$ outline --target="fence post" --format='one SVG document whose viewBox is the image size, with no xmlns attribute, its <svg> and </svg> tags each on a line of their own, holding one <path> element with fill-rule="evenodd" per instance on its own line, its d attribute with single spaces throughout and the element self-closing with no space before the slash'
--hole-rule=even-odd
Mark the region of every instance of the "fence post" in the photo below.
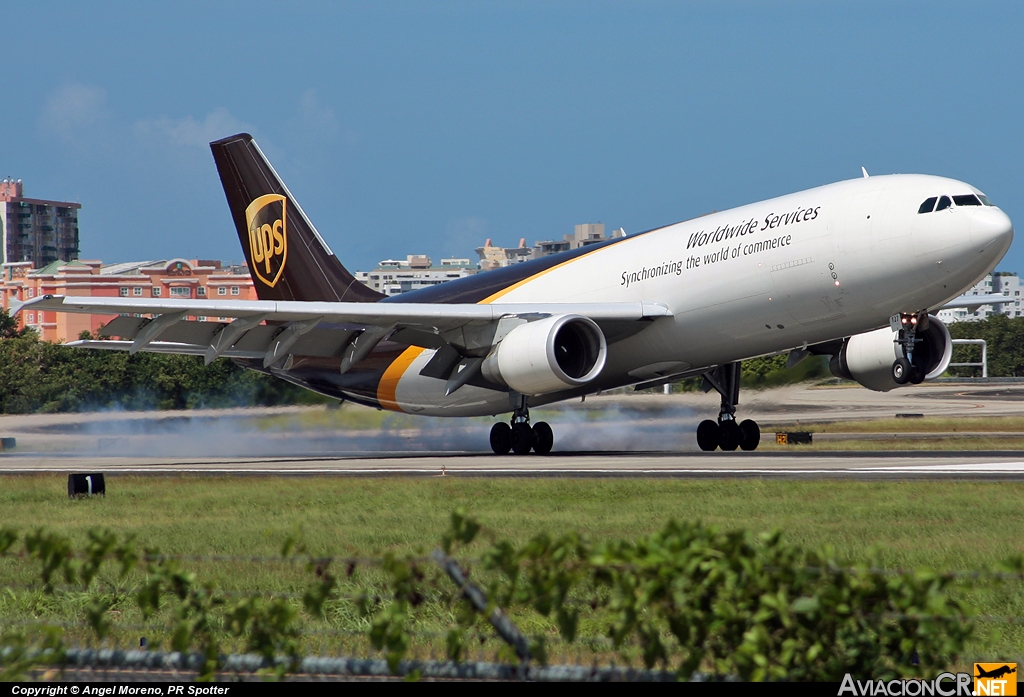
<svg viewBox="0 0 1024 697">
<path fill-rule="evenodd" d="M 956 363 L 949 363 L 947 367 L 976 367 L 980 366 L 982 369 L 982 378 L 988 378 L 987 367 L 987 344 L 985 340 L 975 339 L 952 339 L 952 345 L 981 345 L 981 363 L 970 362 Z"/>
<path fill-rule="evenodd" d="M 482 614 L 487 612 L 488 605 L 487 597 L 483 590 L 471 582 L 458 564 L 456 560 L 446 555 L 440 550 L 435 550 L 431 556 L 447 574 L 452 581 L 459 587 L 464 597 L 468 599 L 475 609 Z M 529 647 L 529 642 L 511 620 L 504 614 L 500 608 L 496 607 L 489 613 L 488 620 L 500 637 L 515 650 L 517 657 L 524 662 L 530 661 L 532 657 Z"/>
</svg>

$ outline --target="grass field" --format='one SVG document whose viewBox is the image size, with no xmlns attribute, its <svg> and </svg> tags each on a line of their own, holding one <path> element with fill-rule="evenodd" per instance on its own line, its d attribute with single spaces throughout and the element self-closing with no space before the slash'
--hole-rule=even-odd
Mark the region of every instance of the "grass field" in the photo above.
<svg viewBox="0 0 1024 697">
<path fill-rule="evenodd" d="M 966 569 L 988 564 L 1019 550 L 1024 517 L 1020 504 L 1024 483 L 713 480 L 644 480 L 416 478 L 132 477 L 108 477 L 108 496 L 81 500 L 67 500 L 66 479 L 56 475 L 5 477 L 0 504 L 3 525 L 42 526 L 78 537 L 97 526 L 137 535 L 141 541 L 173 554 L 275 554 L 283 537 L 299 522 L 313 548 L 339 555 L 432 549 L 447 528 L 450 512 L 460 505 L 476 515 L 501 537 L 522 541 L 541 531 L 577 530 L 593 538 L 633 537 L 654 531 L 670 519 L 697 519 L 727 527 L 742 527 L 757 531 L 784 529 L 793 540 L 809 545 L 832 543 L 841 554 L 860 555 L 871 545 L 879 546 L 887 565 Z"/>
<path fill-rule="evenodd" d="M 1002 417 L 959 417 L 894 418 L 863 420 L 842 420 L 831 422 L 804 424 L 797 422 L 773 424 L 770 432 L 803 431 L 818 434 L 829 434 L 829 438 L 819 438 L 809 445 L 791 446 L 779 446 L 772 442 L 762 441 L 759 450 L 790 451 L 794 449 L 819 451 L 938 450 L 962 450 L 981 451 L 1004 450 L 1024 450 L 1024 417 L 1006 416 Z"/>
<path fill-rule="evenodd" d="M 1024 416 L 996 416 L 992 417 L 943 417 L 897 418 L 853 420 L 841 420 L 808 424 L 801 424 L 797 422 L 779 424 L 772 427 L 777 430 L 798 430 L 825 433 L 901 433 L 905 432 L 924 433 L 1020 433 L 1024 437 Z"/>
<path fill-rule="evenodd" d="M 463 479 L 458 477 L 405 479 L 148 477 L 108 477 L 106 497 L 68 501 L 65 479 L 51 475 L 4 477 L 0 500 L 0 525 L 61 531 L 81 544 L 88 529 L 102 527 L 137 536 L 142 545 L 157 547 L 166 554 L 276 556 L 286 535 L 300 524 L 311 551 L 337 556 L 373 557 L 385 552 L 427 552 L 436 547 L 453 509 L 462 505 L 499 537 L 521 542 L 540 532 L 580 531 L 593 540 L 635 537 L 658 530 L 669 518 L 699 520 L 731 529 L 784 530 L 789 538 L 806 546 L 832 544 L 843 558 L 862 558 L 872 547 L 887 568 L 984 569 L 1022 550 L 1024 483 L 710 480 Z M 47 599 L 32 586 L 36 566 L 23 558 L 0 560 L 0 584 L 10 589 L 0 596 L 0 620 L 14 625 L 46 618 L 69 622 L 80 621 L 84 601 L 73 594 Z M 296 565 L 215 560 L 186 562 L 201 576 L 227 589 L 295 592 L 309 576 Z M 358 634 L 368 627 L 350 602 L 338 601 L 326 623 L 327 632 L 307 638 L 306 650 L 321 653 L 367 650 Z M 1011 658 L 1022 653 L 1024 634 L 1013 625 L 985 626 L 972 650 L 980 656 Z M 971 594 L 983 614 L 1024 617 L 1024 588 L 1017 581 L 995 593 Z M 159 628 L 140 629 L 126 605 L 122 618 L 131 628 L 115 633 L 113 641 L 131 644 L 142 630 L 159 646 Z M 373 570 L 361 570 L 343 583 L 341 593 L 350 595 L 378 585 L 380 578 Z M 425 631 L 442 632 L 448 614 L 440 608 L 420 627 Z M 133 582 L 107 581 L 125 593 Z"/>
</svg>

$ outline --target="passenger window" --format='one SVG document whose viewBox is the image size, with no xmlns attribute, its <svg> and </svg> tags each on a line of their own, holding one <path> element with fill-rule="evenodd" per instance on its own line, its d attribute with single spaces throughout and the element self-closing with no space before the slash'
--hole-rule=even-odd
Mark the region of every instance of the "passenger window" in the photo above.
<svg viewBox="0 0 1024 697">
<path fill-rule="evenodd" d="M 918 212 L 920 214 L 933 212 L 937 198 L 938 197 L 932 197 L 925 200 L 921 205 Z"/>
<path fill-rule="evenodd" d="M 958 206 L 978 206 L 982 204 L 975 195 L 971 194 L 967 195 L 963 195 L 953 196 L 954 203 Z"/>
<path fill-rule="evenodd" d="M 940 211 L 946 209 L 950 207 L 952 202 L 948 196 L 941 196 L 936 207 L 936 211 Z"/>
</svg>

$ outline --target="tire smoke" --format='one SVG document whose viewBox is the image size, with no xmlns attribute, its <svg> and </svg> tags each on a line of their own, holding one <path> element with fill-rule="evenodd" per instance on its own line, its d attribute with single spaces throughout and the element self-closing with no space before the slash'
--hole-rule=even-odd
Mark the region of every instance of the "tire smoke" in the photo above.
<svg viewBox="0 0 1024 697">
<path fill-rule="evenodd" d="M 374 412 L 360 407 L 347 405 L 341 409 L 312 408 L 236 409 L 177 412 L 111 412 L 26 418 L 15 427 L 19 453 L 50 453 L 57 455 L 167 458 L 308 457 L 315 458 L 444 453 L 480 454 L 489 452 L 488 437 L 492 424 L 509 416 L 450 419 Z M 555 433 L 554 453 L 636 451 L 683 451 L 696 449 L 694 433 L 698 418 L 691 409 L 666 402 L 665 406 L 632 405 L 629 399 L 599 400 L 594 404 L 569 403 L 532 410 L 532 422 L 547 421 Z"/>
</svg>

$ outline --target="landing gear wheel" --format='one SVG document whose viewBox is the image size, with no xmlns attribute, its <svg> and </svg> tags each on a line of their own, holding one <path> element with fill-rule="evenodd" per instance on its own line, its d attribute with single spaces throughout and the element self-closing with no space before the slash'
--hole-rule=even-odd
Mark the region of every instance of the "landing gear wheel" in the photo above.
<svg viewBox="0 0 1024 697">
<path fill-rule="evenodd" d="M 545 422 L 538 422 L 533 427 L 534 444 L 533 449 L 535 453 L 542 455 L 549 454 L 553 445 L 553 432 L 549 425 Z"/>
<path fill-rule="evenodd" d="M 912 371 L 910 381 L 913 384 L 921 384 L 925 377 L 925 372 L 920 366 L 912 365 Z"/>
<path fill-rule="evenodd" d="M 514 453 L 518 455 L 523 455 L 528 454 L 534 445 L 534 432 L 528 423 L 520 422 L 511 426 L 511 448 Z"/>
<path fill-rule="evenodd" d="M 752 451 L 757 448 L 760 440 L 760 430 L 755 421 L 748 419 L 743 421 L 738 425 L 741 432 L 741 437 L 739 447 L 745 451 Z"/>
<path fill-rule="evenodd" d="M 895 360 L 891 368 L 891 375 L 893 379 L 897 384 L 902 385 L 907 384 L 911 379 L 914 369 L 908 358 L 902 357 Z"/>
<path fill-rule="evenodd" d="M 742 433 L 739 425 L 733 420 L 723 421 L 720 425 L 720 441 L 719 446 L 724 451 L 735 451 L 740 444 Z"/>
<path fill-rule="evenodd" d="M 495 454 L 502 455 L 506 454 L 510 451 L 512 444 L 512 431 L 509 425 L 503 422 L 500 422 L 493 425 L 490 434 L 490 444 L 492 449 Z"/>
<path fill-rule="evenodd" d="M 720 431 L 719 426 L 716 422 L 709 420 L 704 420 L 698 425 L 697 432 L 697 443 L 701 450 L 709 452 L 714 450 L 719 446 Z"/>
</svg>

